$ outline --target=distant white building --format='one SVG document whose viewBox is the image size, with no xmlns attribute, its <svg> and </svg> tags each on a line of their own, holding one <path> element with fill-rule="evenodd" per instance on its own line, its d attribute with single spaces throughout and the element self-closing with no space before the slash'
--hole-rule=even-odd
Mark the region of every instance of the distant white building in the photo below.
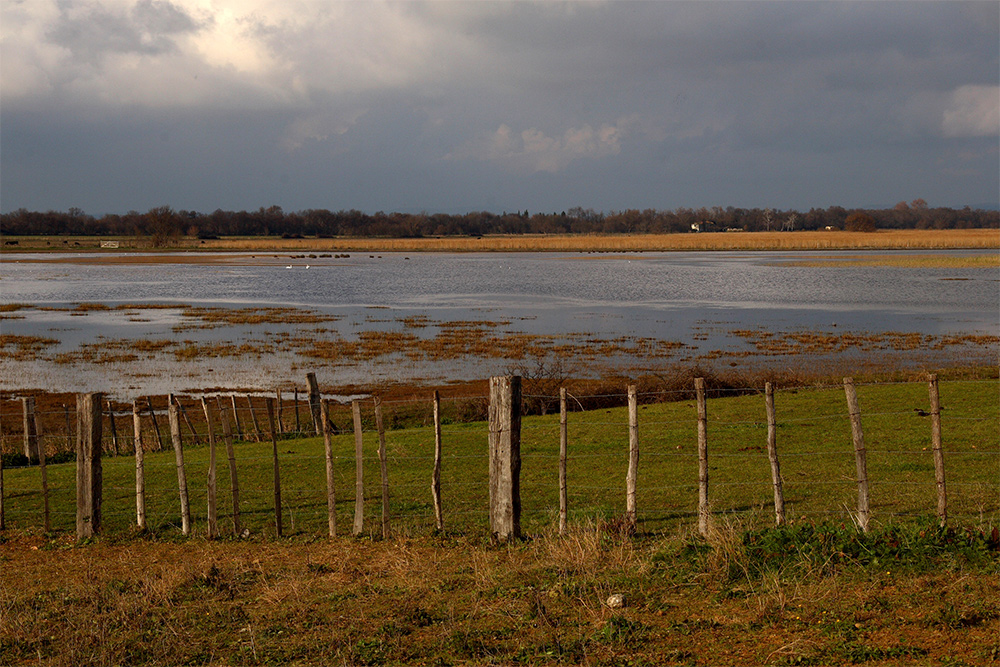
<svg viewBox="0 0 1000 667">
<path fill-rule="evenodd" d="M 696 232 L 713 232 L 718 230 L 715 223 L 711 221 L 702 221 L 700 222 L 696 222 L 691 224 L 691 231 Z"/>
</svg>

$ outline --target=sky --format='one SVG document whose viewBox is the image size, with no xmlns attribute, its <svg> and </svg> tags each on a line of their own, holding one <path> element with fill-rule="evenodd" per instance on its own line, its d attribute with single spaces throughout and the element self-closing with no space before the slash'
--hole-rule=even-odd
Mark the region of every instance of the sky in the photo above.
<svg viewBox="0 0 1000 667">
<path fill-rule="evenodd" d="M 277 205 L 288 211 L 311 209 L 418 212 L 611 210 L 716 206 L 791 208 L 880 207 L 921 198 L 933 206 L 975 206 L 1000 202 L 1000 2 L 904 1 L 833 2 L 801 1 L 388 2 L 309 0 L 0 0 L 0 210 L 67 210 L 74 206 L 96 216 L 167 205 L 181 211 L 250 210 Z"/>
</svg>

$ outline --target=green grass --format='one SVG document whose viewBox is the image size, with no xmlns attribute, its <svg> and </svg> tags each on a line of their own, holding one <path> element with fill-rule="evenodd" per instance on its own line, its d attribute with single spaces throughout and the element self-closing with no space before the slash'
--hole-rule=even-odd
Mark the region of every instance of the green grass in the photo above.
<svg viewBox="0 0 1000 667">
<path fill-rule="evenodd" d="M 778 391 L 776 398 L 778 447 L 789 521 L 851 523 L 857 500 L 855 459 L 842 387 Z M 859 385 L 858 392 L 865 435 L 874 525 L 934 516 L 936 506 L 935 480 L 930 442 L 930 420 L 916 411 L 929 409 L 926 383 Z M 1000 469 L 1000 396 L 997 380 L 941 382 L 942 415 L 949 515 L 956 524 L 995 525 L 1000 519 L 998 476 Z M 694 400 L 641 404 L 639 412 L 640 453 L 638 495 L 640 531 L 660 533 L 686 532 L 697 520 L 696 410 Z M 709 397 L 710 500 L 716 517 L 735 516 L 748 528 L 773 524 L 773 500 L 766 448 L 766 420 L 761 394 Z M 615 408 L 569 414 L 569 522 L 612 521 L 624 513 L 628 431 L 625 409 Z M 443 431 L 442 491 L 446 532 L 484 534 L 487 529 L 487 429 L 483 422 L 445 424 Z M 416 536 L 431 534 L 435 525 L 429 488 L 433 461 L 433 431 L 428 428 L 404 428 L 387 432 L 391 525 L 398 534 Z M 326 498 L 322 438 L 279 440 L 284 525 L 286 535 L 326 535 Z M 521 494 L 524 530 L 529 534 L 545 533 L 558 521 L 558 414 L 523 418 Z M 244 443 L 236 446 L 243 524 L 255 535 L 274 535 L 271 443 Z M 145 459 L 148 528 L 158 535 L 179 533 L 180 511 L 173 451 L 148 452 Z M 134 463 L 131 455 L 104 458 L 104 532 L 125 533 L 135 524 Z M 7 526 L 26 529 L 42 526 L 39 470 L 34 467 L 4 470 Z M 339 533 L 349 535 L 354 513 L 354 436 L 347 434 L 333 438 Z M 74 531 L 75 464 L 71 462 L 47 466 L 53 531 Z M 185 463 L 195 532 L 206 531 L 207 446 L 185 448 Z M 365 431 L 366 533 L 380 534 L 380 488 L 376 433 Z M 231 531 L 229 477 L 224 447 L 219 444 L 218 459 L 220 530 Z M 393 410 L 413 409 L 411 404 L 385 404 L 386 423 L 393 423 Z"/>
</svg>

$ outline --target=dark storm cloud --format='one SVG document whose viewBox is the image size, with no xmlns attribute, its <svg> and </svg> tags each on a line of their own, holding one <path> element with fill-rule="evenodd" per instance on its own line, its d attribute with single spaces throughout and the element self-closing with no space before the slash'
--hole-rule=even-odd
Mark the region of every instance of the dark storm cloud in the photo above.
<svg viewBox="0 0 1000 667">
<path fill-rule="evenodd" d="M 168 205 L 205 210 L 265 206 L 420 210 L 612 208 L 723 205 L 793 207 L 890 204 L 919 197 L 944 206 L 997 200 L 1000 7 L 994 2 L 812 2 L 382 3 L 145 1 L 32 3 L 3 0 L 3 209 L 81 207 L 95 212 Z"/>
</svg>

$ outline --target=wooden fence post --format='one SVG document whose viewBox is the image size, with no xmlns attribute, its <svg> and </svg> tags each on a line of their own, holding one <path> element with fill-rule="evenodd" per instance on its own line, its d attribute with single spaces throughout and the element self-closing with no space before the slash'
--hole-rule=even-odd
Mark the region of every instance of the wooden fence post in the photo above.
<svg viewBox="0 0 1000 667">
<path fill-rule="evenodd" d="M 33 416 L 36 438 L 41 487 L 43 498 L 43 522 L 44 530 L 47 534 L 51 530 L 50 515 L 50 505 L 49 488 L 47 479 L 46 458 L 45 446 L 42 440 L 42 432 L 40 424 L 40 418 L 37 412 L 34 412 Z"/>
<path fill-rule="evenodd" d="M 317 436 L 321 434 L 321 421 L 322 417 L 320 407 L 321 395 L 315 373 L 307 373 L 307 380 L 309 387 L 309 405 L 313 423 L 313 433 Z"/>
<path fill-rule="evenodd" d="M 626 517 L 632 529 L 636 529 L 637 523 L 636 490 L 639 452 L 638 431 L 638 420 L 637 389 L 636 385 L 629 385 L 627 389 L 629 432 L 629 449 L 628 466 L 626 480 Z"/>
<path fill-rule="evenodd" d="M 168 416 L 172 442 L 175 455 L 182 520 L 182 535 L 190 535 L 191 527 L 191 521 L 186 474 L 183 457 L 183 449 L 180 425 L 179 409 L 172 395 L 168 395 Z"/>
<path fill-rule="evenodd" d="M 233 505 L 232 513 L 234 532 L 235 537 L 242 537 L 239 498 L 239 488 L 232 429 L 227 413 L 227 409 L 220 397 L 217 403 L 225 441 L 229 467 Z"/>
<path fill-rule="evenodd" d="M 273 484 L 276 527 L 276 534 L 279 538 L 283 536 L 283 528 L 281 502 L 281 493 L 279 459 L 278 454 L 277 436 L 274 415 L 274 399 L 267 396 L 265 400 L 271 440 L 272 442 L 273 464 Z"/>
<path fill-rule="evenodd" d="M 380 468 L 382 499 L 382 538 L 387 539 L 389 535 L 389 486 L 387 469 L 385 433 L 382 415 L 381 402 L 381 398 L 376 396 L 374 400 L 375 406 L 375 417 L 379 443 L 378 452 Z"/>
<path fill-rule="evenodd" d="M 207 425 L 207 435 L 209 447 L 209 464 L 206 483 L 208 534 L 209 539 L 215 539 L 218 535 L 217 512 L 217 475 L 216 442 L 210 405 L 203 395 L 201 402 Z"/>
<path fill-rule="evenodd" d="M 515 539 L 521 536 L 520 516 L 521 512 L 520 493 L 520 482 L 521 378 L 517 376 L 490 377 L 489 427 L 490 517 L 491 532 L 497 538 L 503 540 Z"/>
<path fill-rule="evenodd" d="M 776 417 L 774 399 L 774 389 L 772 383 L 768 382 L 765 385 L 765 403 L 767 419 L 767 450 L 771 469 L 774 500 L 776 527 L 785 524 L 784 500 L 783 495 L 783 482 L 781 476 L 776 444 Z"/>
<path fill-rule="evenodd" d="M 254 409 L 252 396 L 248 394 L 247 396 L 248 408 L 254 429 L 256 442 L 263 442 L 264 438 Z M 269 416 L 269 417 L 273 425 L 273 417 Z M 275 429 L 271 427 L 271 432 L 274 433 Z M 265 399 L 269 401 L 274 399 Z"/>
<path fill-rule="evenodd" d="M 867 532 L 870 517 L 868 480 L 866 462 L 866 452 L 861 419 L 861 415 L 853 379 L 848 377 L 844 379 L 845 392 L 849 410 L 852 432 L 852 437 L 855 451 L 858 491 L 858 524 L 863 532 Z"/>
<path fill-rule="evenodd" d="M 141 436 L 141 407 L 138 400 L 133 400 L 133 434 L 135 465 L 136 503 L 136 509 L 137 525 L 140 530 L 146 530 L 145 490 L 144 481 L 144 449 Z"/>
<path fill-rule="evenodd" d="M 301 428 L 299 410 L 299 393 L 296 387 L 294 390 L 294 403 L 295 425 L 295 431 L 297 435 L 301 435 Z"/>
<path fill-rule="evenodd" d="M 435 442 L 434 449 L 434 466 L 432 475 L 431 490 L 433 500 L 436 524 L 436 530 L 440 532 L 444 531 L 443 512 L 441 497 L 441 479 L 442 437 L 440 403 L 440 393 L 435 389 L 433 396 L 433 413 Z"/>
<path fill-rule="evenodd" d="M 35 415 L 35 401 L 34 397 L 21 397 L 23 420 L 23 452 L 29 463 L 38 460 L 38 440 Z"/>
<path fill-rule="evenodd" d="M 183 404 L 178 401 L 178 406 L 182 418 L 191 433 L 195 446 L 199 446 L 201 443 L 199 436 L 187 414 L 186 410 Z"/>
<path fill-rule="evenodd" d="M 2 456 L 0 456 L 0 530 L 6 530 L 5 517 L 5 501 L 4 484 L 3 477 L 4 479 Z"/>
<path fill-rule="evenodd" d="M 75 442 L 73 424 L 71 419 L 69 406 L 67 404 L 63 404 L 63 408 L 66 426 L 66 451 L 73 451 L 75 447 Z"/>
<path fill-rule="evenodd" d="M 233 420 L 235 427 L 235 436 L 237 440 L 244 440 L 243 436 L 240 419 L 239 420 L 238 409 L 235 393 L 231 397 L 233 416 Z"/>
<path fill-rule="evenodd" d="M 336 516 L 335 485 L 332 446 L 332 435 L 328 416 L 329 406 L 327 400 L 323 400 L 321 404 L 323 415 L 324 446 L 326 469 L 327 500 L 328 514 L 328 533 L 331 538 L 336 536 Z"/>
<path fill-rule="evenodd" d="M 710 530 L 711 520 L 709 502 L 708 442 L 707 435 L 707 405 L 704 378 L 695 378 L 695 384 L 697 403 L 698 424 L 697 429 L 698 441 L 699 497 L 698 511 L 699 521 L 699 533 L 703 536 L 707 536 Z"/>
<path fill-rule="evenodd" d="M 284 435 L 283 416 L 283 408 L 282 393 L 280 389 L 276 389 L 276 414 L 277 426 L 279 435 Z"/>
<path fill-rule="evenodd" d="M 941 527 L 945 527 L 947 523 L 947 505 L 944 461 L 942 445 L 942 440 L 938 378 L 936 374 L 931 374 L 929 380 L 929 393 L 932 435 L 932 444 L 936 483 L 937 497 L 937 513 Z"/>
<path fill-rule="evenodd" d="M 77 456 L 76 477 L 76 525 L 77 539 L 82 540 L 93 536 L 100 531 L 101 523 L 102 488 L 102 423 L 101 414 L 102 394 L 98 393 L 77 394 L 77 435 L 76 452 Z"/>
<path fill-rule="evenodd" d="M 565 535 L 567 531 L 568 507 L 567 460 L 568 438 L 568 424 L 567 391 L 565 387 L 560 387 L 560 441 L 559 464 L 559 535 Z"/>
<path fill-rule="evenodd" d="M 114 456 L 118 456 L 119 451 L 118 444 L 117 430 L 116 425 L 113 407 L 109 398 L 106 402 L 112 439 L 112 452 Z"/>
<path fill-rule="evenodd" d="M 355 509 L 353 531 L 354 536 L 359 536 L 363 533 L 364 510 L 363 465 L 363 439 L 361 411 L 359 400 L 352 400 L 352 407 L 355 444 L 356 477 L 355 492 Z"/>
<path fill-rule="evenodd" d="M 147 396 L 147 406 L 156 436 L 158 445 L 157 451 L 162 451 L 164 448 L 162 436 L 153 406 L 152 396 Z M 172 402 L 172 398 L 168 397 L 168 406 Z"/>
</svg>

